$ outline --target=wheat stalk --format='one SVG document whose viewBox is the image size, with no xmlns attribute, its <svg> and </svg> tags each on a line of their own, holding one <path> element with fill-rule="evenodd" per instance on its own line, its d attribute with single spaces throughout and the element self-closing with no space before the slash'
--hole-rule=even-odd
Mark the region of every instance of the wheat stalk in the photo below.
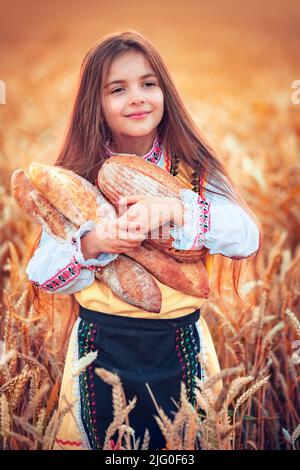
<svg viewBox="0 0 300 470">
<path fill-rule="evenodd" d="M 263 385 L 267 383 L 271 375 L 267 375 L 269 376 L 265 377 L 254 384 L 245 392 L 239 398 L 236 403 L 234 413 L 235 413 L 240 406 L 260 389 Z"/>
<path fill-rule="evenodd" d="M 114 434 L 120 427 L 128 416 L 128 415 L 136 405 L 137 397 L 135 396 L 126 407 L 126 403 L 125 396 L 121 381 L 117 374 L 115 374 L 102 368 L 96 368 L 95 373 L 105 382 L 112 386 L 113 417 L 113 421 L 109 426 L 106 431 L 105 441 L 103 446 L 103 450 L 110 450 L 110 445 L 109 443 L 111 438 Z"/>
<path fill-rule="evenodd" d="M 237 362 L 237 364 L 244 363 L 245 361 L 245 349 L 243 344 L 239 341 L 235 341 L 233 344 L 233 349 Z"/>
<path fill-rule="evenodd" d="M 6 447 L 7 438 L 9 437 L 11 430 L 11 417 L 9 412 L 9 408 L 7 400 L 5 394 L 3 393 L 0 397 L 0 434 L 3 438 L 3 449 L 7 448 Z"/>
<path fill-rule="evenodd" d="M 10 402 L 11 409 L 14 410 L 18 405 L 20 401 L 23 397 L 23 393 L 28 380 L 30 380 L 32 376 L 32 372 L 26 364 L 23 371 L 18 377 L 19 379 L 14 387 Z"/>
<path fill-rule="evenodd" d="M 271 346 L 274 337 L 277 333 L 283 329 L 285 325 L 283 321 L 281 321 L 270 330 L 265 336 L 263 340 L 262 345 L 264 351 L 269 343 Z"/>
<path fill-rule="evenodd" d="M 98 353 L 98 351 L 90 351 L 90 352 L 82 357 L 77 361 L 73 367 L 72 371 L 72 375 L 75 376 L 79 375 L 82 371 L 86 369 L 97 357 Z"/>
<path fill-rule="evenodd" d="M 36 395 L 40 386 L 41 382 L 41 372 L 39 368 L 35 368 L 31 370 L 31 372 L 30 385 L 28 394 L 29 396 L 29 403 L 31 403 Z"/>
<path fill-rule="evenodd" d="M 294 449 L 295 447 L 295 442 L 298 438 L 300 435 L 300 424 L 298 424 L 298 425 L 294 430 L 292 434 L 291 439 Z"/>
<path fill-rule="evenodd" d="M 284 313 L 285 313 L 287 317 L 289 322 L 294 328 L 298 336 L 300 337 L 300 323 L 298 319 L 294 313 L 288 308 L 287 308 Z"/>
<path fill-rule="evenodd" d="M 141 448 L 141 450 L 145 450 L 149 449 L 150 438 L 150 434 L 148 428 L 145 428 L 145 431 L 143 440 Z"/>
<path fill-rule="evenodd" d="M 21 351 L 26 355 L 28 355 L 30 350 L 30 343 L 29 330 L 27 325 L 23 322 L 21 325 Z"/>
<path fill-rule="evenodd" d="M 46 409 L 44 406 L 40 411 L 38 415 L 38 417 L 36 427 L 37 432 L 43 435 L 45 421 L 46 415 Z"/>
<path fill-rule="evenodd" d="M 251 374 L 250 376 L 244 377 L 239 377 L 233 380 L 229 387 L 226 401 L 228 406 L 240 391 L 242 387 L 243 387 L 253 380 L 254 378 Z"/>
<path fill-rule="evenodd" d="M 237 401 L 234 409 L 233 420 L 233 424 L 235 424 L 235 417 L 237 409 L 246 401 L 260 389 L 264 384 L 268 382 L 270 375 L 266 377 L 265 377 L 254 384 L 245 392 L 241 395 Z"/>
<path fill-rule="evenodd" d="M 21 382 L 23 383 L 27 381 L 31 376 L 31 372 L 28 366 L 26 365 L 21 373 L 4 384 L 0 389 L 0 394 L 4 393 L 5 392 L 10 392 L 11 390 L 15 390 L 17 385 Z"/>
</svg>

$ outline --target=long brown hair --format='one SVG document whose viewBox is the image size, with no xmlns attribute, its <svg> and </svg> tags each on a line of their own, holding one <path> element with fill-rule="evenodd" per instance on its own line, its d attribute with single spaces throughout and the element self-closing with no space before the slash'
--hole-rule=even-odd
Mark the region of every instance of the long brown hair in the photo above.
<svg viewBox="0 0 300 470">
<path fill-rule="evenodd" d="M 206 191 L 222 195 L 239 204 L 246 210 L 256 223 L 260 233 L 260 245 L 258 251 L 250 258 L 255 278 L 259 277 L 258 265 L 262 243 L 262 234 L 261 225 L 246 202 L 239 193 L 224 164 L 201 134 L 186 108 L 179 94 L 163 60 L 158 51 L 142 34 L 134 30 L 121 31 L 104 36 L 100 41 L 93 45 L 86 55 L 81 66 L 78 88 L 66 135 L 55 164 L 75 172 L 92 183 L 96 180 L 98 172 L 107 157 L 105 144 L 111 136 L 111 132 L 105 120 L 101 103 L 101 99 L 112 62 L 120 53 L 133 50 L 143 53 L 148 60 L 158 77 L 159 83 L 164 95 L 164 113 L 157 129 L 161 141 L 168 150 L 171 158 L 175 155 L 191 169 L 205 174 L 204 185 L 208 180 L 213 186 L 213 190 L 206 189 Z M 244 302 L 237 291 L 241 273 L 241 260 L 230 260 L 235 297 Z M 219 293 L 222 286 L 222 277 L 225 260 L 220 254 L 219 267 L 217 275 L 217 286 Z"/>
</svg>

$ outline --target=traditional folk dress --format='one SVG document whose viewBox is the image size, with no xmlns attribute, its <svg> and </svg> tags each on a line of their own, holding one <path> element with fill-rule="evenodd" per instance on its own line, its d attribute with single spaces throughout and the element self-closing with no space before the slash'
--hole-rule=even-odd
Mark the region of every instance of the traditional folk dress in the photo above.
<svg viewBox="0 0 300 470">
<path fill-rule="evenodd" d="M 147 429 L 150 436 L 149 450 L 165 448 L 165 440 L 154 417 L 158 415 L 154 400 L 172 420 L 179 403 L 181 382 L 185 383 L 189 402 L 195 404 L 195 376 L 202 381 L 221 371 L 213 341 L 206 322 L 200 313 L 204 299 L 183 293 L 155 280 L 162 293 L 162 307 L 159 314 L 148 312 L 127 303 L 114 294 L 106 284 L 95 278 L 95 269 L 106 265 L 115 259 L 119 254 L 102 253 L 95 259 L 85 260 L 81 252 L 80 239 L 96 225 L 89 221 L 82 225 L 71 240 L 61 243 L 43 231 L 40 244 L 29 263 L 26 271 L 31 282 L 50 293 L 74 294 L 79 306 L 79 315 L 73 327 L 69 342 L 59 399 L 59 412 L 68 404 L 74 403 L 73 412 L 64 415 L 53 449 L 58 450 L 95 450 L 103 448 L 106 430 L 113 420 L 112 387 L 95 374 L 95 368 L 99 367 L 118 374 L 123 386 L 127 403 L 136 396 L 137 401 L 129 416 L 129 424 L 135 431 L 135 439 L 142 443 Z M 258 250 L 259 232 L 251 217 L 238 205 L 219 195 L 208 193 L 201 187 L 200 195 L 192 190 L 191 168 L 180 162 L 176 176 L 186 187 L 180 194 L 184 207 L 184 226 L 171 228 L 174 248 L 187 250 L 204 247 L 208 249 L 204 262 L 211 281 L 214 254 L 218 253 L 234 259 L 251 256 Z M 157 135 L 149 152 L 143 158 L 172 173 L 170 156 Z M 92 351 L 97 352 L 97 357 L 80 375 L 73 375 L 73 369 L 79 359 Z M 221 380 L 214 385 L 214 392 L 219 394 L 223 385 Z M 206 373 L 198 359 L 199 351 L 206 364 Z M 111 440 L 112 448 L 117 440 L 118 434 L 114 434 Z M 108 156 L 113 155 L 107 145 Z"/>
</svg>

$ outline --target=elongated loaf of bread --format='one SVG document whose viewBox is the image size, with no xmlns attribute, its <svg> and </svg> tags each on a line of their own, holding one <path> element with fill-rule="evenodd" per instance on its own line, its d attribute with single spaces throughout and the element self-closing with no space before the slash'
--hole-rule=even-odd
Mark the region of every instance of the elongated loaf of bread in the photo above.
<svg viewBox="0 0 300 470">
<path fill-rule="evenodd" d="M 178 197 L 179 193 L 185 186 L 164 170 L 138 156 L 122 154 L 110 157 L 103 164 L 98 174 L 98 185 L 105 196 L 116 206 L 119 197 L 137 194 L 167 197 Z"/>
<path fill-rule="evenodd" d="M 100 280 L 105 282 L 116 294 L 127 302 L 138 307 L 150 312 L 159 313 L 161 308 L 162 299 L 161 292 L 155 281 L 148 271 L 139 264 L 133 260 L 124 255 L 119 255 L 117 259 L 112 262 L 99 272 L 96 273 L 96 277 Z"/>
<path fill-rule="evenodd" d="M 103 164 L 98 174 L 98 185 L 105 196 L 117 207 L 119 197 L 138 194 L 143 195 L 159 197 L 179 197 L 180 190 L 186 188 L 183 184 L 168 173 L 154 164 L 145 160 L 139 156 L 122 154 L 110 157 Z M 205 248 L 198 250 L 177 250 L 172 245 L 172 236 L 168 239 L 153 239 L 153 235 L 146 240 L 152 245 L 178 260 L 185 260 L 191 262 L 200 260 L 206 250 Z"/>
<path fill-rule="evenodd" d="M 180 262 L 159 251 L 152 247 L 146 248 L 141 246 L 127 253 L 127 256 L 132 258 L 147 269 L 151 273 L 161 282 L 175 289 L 188 294 L 204 298 L 208 298 L 210 291 L 210 283 L 206 269 L 202 261 L 192 263 Z"/>
<path fill-rule="evenodd" d="M 23 170 L 19 169 L 12 174 L 11 185 L 12 195 L 17 203 L 26 213 L 30 217 L 43 227 L 50 235 L 63 239 L 67 239 L 76 231 L 78 227 L 61 214 L 39 191 L 35 189 L 30 179 Z"/>
<path fill-rule="evenodd" d="M 29 175 L 34 186 L 37 189 L 68 219 L 79 226 L 89 219 L 98 223 L 101 219 L 100 210 L 105 211 L 105 216 L 112 219 L 116 218 L 117 214 L 112 204 L 110 204 L 97 188 L 74 172 L 57 166 L 49 166 L 34 162 L 29 166 Z"/>
</svg>

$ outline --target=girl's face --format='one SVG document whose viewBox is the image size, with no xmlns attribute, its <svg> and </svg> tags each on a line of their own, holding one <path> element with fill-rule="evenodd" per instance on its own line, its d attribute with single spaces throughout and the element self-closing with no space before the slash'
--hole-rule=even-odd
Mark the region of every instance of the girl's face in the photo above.
<svg viewBox="0 0 300 470">
<path fill-rule="evenodd" d="M 158 78 L 145 56 L 141 53 L 137 51 L 130 51 L 121 54 L 113 60 L 101 100 L 104 117 L 111 131 L 113 136 L 116 135 L 122 138 L 146 136 L 156 129 L 163 116 L 164 108 L 164 100 L 163 93 L 159 85 Z M 145 116 L 140 118 L 128 117 L 131 113 L 147 112 Z"/>
</svg>

